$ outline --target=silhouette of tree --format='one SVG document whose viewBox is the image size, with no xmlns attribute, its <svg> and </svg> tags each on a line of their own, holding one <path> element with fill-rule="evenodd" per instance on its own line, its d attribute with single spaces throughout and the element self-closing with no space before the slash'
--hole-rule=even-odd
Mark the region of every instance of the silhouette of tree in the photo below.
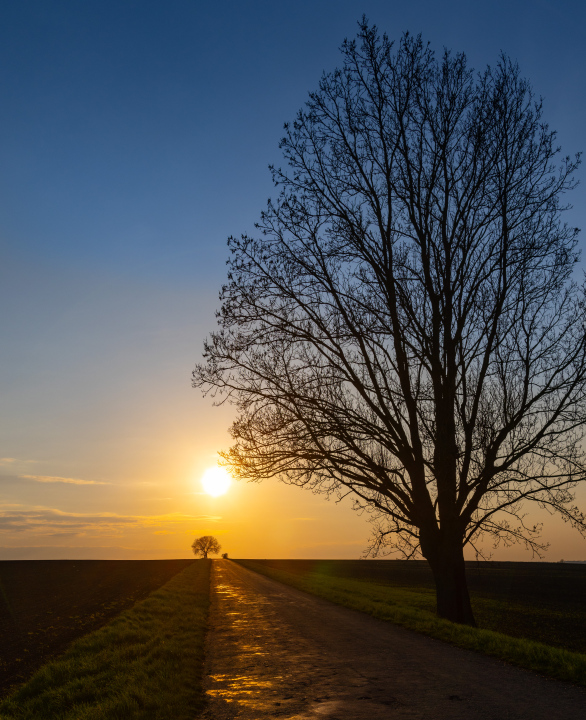
<svg viewBox="0 0 586 720">
<path fill-rule="evenodd" d="M 261 216 L 259 237 L 230 238 L 229 281 L 222 291 L 219 327 L 204 347 L 206 363 L 196 367 L 193 384 L 237 403 L 239 414 L 231 429 L 235 444 L 225 456 L 234 475 L 258 481 L 276 476 L 288 483 L 337 496 L 353 494 L 357 507 L 370 511 L 374 532 L 369 554 L 401 550 L 408 558 L 420 553 L 428 560 L 436 581 L 438 615 L 473 625 L 462 549 L 488 533 L 496 543 L 523 542 L 536 553 L 541 552 L 540 527 L 529 525 L 521 507 L 529 499 L 584 531 L 585 517 L 573 504 L 573 488 L 586 477 L 582 441 L 585 416 L 586 362 L 583 290 L 572 281 L 578 230 L 563 223 L 561 197 L 571 187 L 580 156 L 562 158 L 529 84 L 506 55 L 478 76 L 469 69 L 464 55 L 445 52 L 439 60 L 420 38 L 404 35 L 397 48 L 363 19 L 357 41 L 343 42 L 343 68 L 325 75 L 280 143 L 289 168 L 271 170 L 280 195 Z"/>
<path fill-rule="evenodd" d="M 197 556 L 201 556 L 203 559 L 207 559 L 208 553 L 217 554 L 221 552 L 221 546 L 215 537 L 206 535 L 195 539 L 191 546 L 194 554 Z"/>
</svg>

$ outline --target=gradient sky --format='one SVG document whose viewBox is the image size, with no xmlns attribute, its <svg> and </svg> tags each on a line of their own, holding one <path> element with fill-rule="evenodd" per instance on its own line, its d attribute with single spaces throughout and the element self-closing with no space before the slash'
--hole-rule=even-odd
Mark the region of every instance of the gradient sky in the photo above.
<svg viewBox="0 0 586 720">
<path fill-rule="evenodd" d="M 545 103 L 545 119 L 557 132 L 564 154 L 586 149 L 586 4 L 577 0 L 516 0 L 483 2 L 301 0 L 297 2 L 240 1 L 20 0 L 0 7 L 0 558 L 101 557 L 105 558 L 188 557 L 194 536 L 213 533 L 231 555 L 243 557 L 359 557 L 369 537 L 369 523 L 346 506 L 279 483 L 240 484 L 216 500 L 203 494 L 198 479 L 228 445 L 232 408 L 215 406 L 190 387 L 190 372 L 201 355 L 203 339 L 214 327 L 218 293 L 225 276 L 226 238 L 251 230 L 273 189 L 267 165 L 281 163 L 278 143 L 284 122 L 292 120 L 323 72 L 339 65 L 341 40 L 354 36 L 362 13 L 397 40 L 405 29 L 429 41 L 438 53 L 445 47 L 466 52 L 471 66 L 480 70 L 495 63 L 501 50 L 514 57 Z M 545 538 L 552 542 L 547 560 L 586 560 L 586 541 L 562 524 L 546 517 Z M 569 223 L 586 229 L 584 170 L 581 185 L 573 194 Z M 494 558 L 531 559 L 521 548 L 495 551 Z"/>
</svg>

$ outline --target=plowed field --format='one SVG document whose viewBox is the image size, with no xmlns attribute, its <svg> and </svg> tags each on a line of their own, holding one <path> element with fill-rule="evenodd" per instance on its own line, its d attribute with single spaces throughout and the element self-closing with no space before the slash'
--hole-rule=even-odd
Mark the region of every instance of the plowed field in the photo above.
<svg viewBox="0 0 586 720">
<path fill-rule="evenodd" d="M 0 697 L 5 695 L 11 687 L 24 681 L 51 657 L 62 652 L 71 641 L 103 625 L 110 619 L 157 589 L 193 561 L 188 560 L 92 561 L 0 561 Z"/>
</svg>

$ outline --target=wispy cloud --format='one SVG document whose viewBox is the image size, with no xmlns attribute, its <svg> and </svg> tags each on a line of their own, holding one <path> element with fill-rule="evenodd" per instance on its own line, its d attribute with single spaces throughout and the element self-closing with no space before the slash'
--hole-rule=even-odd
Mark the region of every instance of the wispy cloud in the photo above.
<svg viewBox="0 0 586 720">
<path fill-rule="evenodd" d="M 18 465 L 25 464 L 35 464 L 39 462 L 39 461 L 31 459 L 27 459 L 7 457 L 2 457 L 4 458 L 0 458 L 0 466 L 5 465 L 11 465 L 15 463 L 20 464 Z"/>
<path fill-rule="evenodd" d="M 30 509 L 15 509 L 14 505 L 0 506 L 0 533 L 25 533 L 35 535 L 44 535 L 59 536 L 65 534 L 90 535 L 119 535 L 128 531 L 150 529 L 159 533 L 171 533 L 179 531 L 195 530 L 194 526 L 198 521 L 215 522 L 221 520 L 221 516 L 201 515 L 189 515 L 178 513 L 150 516 L 120 515 L 112 513 L 85 514 L 64 512 L 58 509 L 41 507 Z"/>
<path fill-rule="evenodd" d="M 32 475 L 19 475 L 20 478 L 31 480 L 35 482 L 46 483 L 60 483 L 78 485 L 106 485 L 111 483 L 73 478 L 66 478 L 58 476 Z"/>
</svg>

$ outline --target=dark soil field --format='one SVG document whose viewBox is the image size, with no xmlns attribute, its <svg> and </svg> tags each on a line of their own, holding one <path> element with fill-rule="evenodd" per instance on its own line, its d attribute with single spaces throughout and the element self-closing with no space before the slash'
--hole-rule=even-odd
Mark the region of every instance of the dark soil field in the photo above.
<svg viewBox="0 0 586 720">
<path fill-rule="evenodd" d="M 467 568 L 469 586 L 478 626 L 516 637 L 522 637 L 586 654 L 586 564 L 559 563 L 469 562 Z M 434 585 L 432 574 L 426 561 L 379 560 L 350 560 L 346 561 L 326 560 L 254 560 L 272 567 L 301 575 L 313 573 L 411 589 L 419 589 L 433 597 Z"/>
<path fill-rule="evenodd" d="M 194 560 L 98 561 L 0 561 L 0 697 L 4 696 L 11 687 L 25 681 L 40 666 L 64 650 L 71 641 L 103 625 L 110 619 L 163 585 Z"/>
</svg>

